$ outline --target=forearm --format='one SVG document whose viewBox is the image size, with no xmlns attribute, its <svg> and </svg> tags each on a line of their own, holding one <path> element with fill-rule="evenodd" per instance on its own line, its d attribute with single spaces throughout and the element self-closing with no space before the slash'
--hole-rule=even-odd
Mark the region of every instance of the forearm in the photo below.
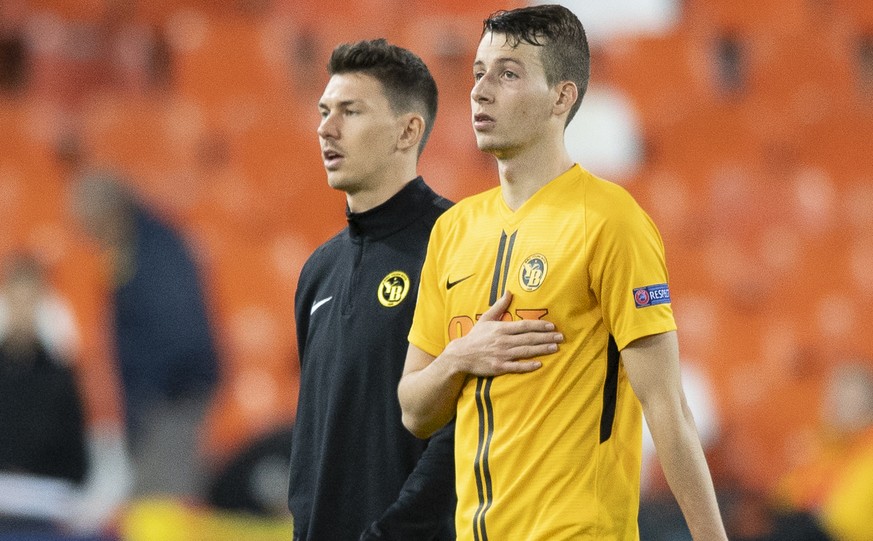
<svg viewBox="0 0 873 541">
<path fill-rule="evenodd" d="M 446 424 L 455 416 L 457 400 L 467 375 L 455 369 L 448 354 L 443 354 L 422 369 L 404 374 L 398 386 L 398 396 L 402 411 L 402 418 L 404 426 L 418 437 L 427 438 Z"/>
<path fill-rule="evenodd" d="M 674 413 L 654 410 L 645 412 L 663 470 L 669 485 L 681 508 L 694 541 L 726 541 L 727 537 L 722 522 L 711 477 L 690 410 L 684 404 Z"/>
<path fill-rule="evenodd" d="M 508 291 L 481 316 L 469 333 L 448 343 L 436 358 L 411 343 L 408 350 L 403 375 L 398 386 L 398 395 L 403 415 L 403 423 L 415 436 L 426 438 L 450 421 L 455 416 L 458 397 L 469 376 L 498 376 L 509 373 L 524 373 L 539 369 L 543 364 L 535 358 L 556 352 L 563 338 L 551 322 L 539 320 L 501 321 L 513 296 Z"/>
</svg>

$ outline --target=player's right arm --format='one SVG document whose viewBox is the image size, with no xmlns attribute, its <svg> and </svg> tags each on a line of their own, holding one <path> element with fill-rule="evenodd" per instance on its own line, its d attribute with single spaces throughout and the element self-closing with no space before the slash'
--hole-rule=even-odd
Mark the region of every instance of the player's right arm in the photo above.
<svg viewBox="0 0 873 541">
<path fill-rule="evenodd" d="M 452 340 L 438 356 L 434 357 L 413 344 L 409 344 L 403 375 L 397 388 L 404 426 L 417 437 L 426 438 L 450 421 L 455 415 L 458 397 L 468 376 L 498 376 L 503 374 L 531 372 L 541 367 L 540 361 L 528 360 L 555 352 L 563 337 L 551 322 L 540 320 L 500 321 L 512 301 L 512 294 L 508 291 L 482 315 L 466 336 Z"/>
<path fill-rule="evenodd" d="M 398 396 L 402 411 L 402 422 L 407 429 L 419 438 L 427 438 L 437 430 L 449 422 L 454 415 L 457 399 L 467 375 L 459 369 L 445 354 L 435 358 L 413 344 L 409 344 L 403 374 L 398 386 Z"/>
</svg>

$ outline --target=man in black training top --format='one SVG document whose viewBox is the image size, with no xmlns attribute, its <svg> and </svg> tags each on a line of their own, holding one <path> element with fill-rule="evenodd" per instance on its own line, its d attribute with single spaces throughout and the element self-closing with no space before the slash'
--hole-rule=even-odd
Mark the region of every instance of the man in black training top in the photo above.
<svg viewBox="0 0 873 541">
<path fill-rule="evenodd" d="M 415 438 L 403 426 L 396 392 L 407 350 L 407 334 L 411 323 L 426 246 L 433 223 L 452 204 L 432 191 L 417 173 L 417 163 L 433 125 L 437 107 L 437 87 L 425 64 L 414 53 L 379 40 L 340 45 L 333 51 L 327 68 L 331 77 L 318 104 L 322 119 L 318 131 L 329 186 L 346 193 L 348 226 L 312 254 L 302 270 L 295 299 L 298 351 L 301 364 L 300 396 L 292 446 L 289 503 L 294 520 L 294 539 L 328 541 L 387 539 L 409 541 L 454 539 L 453 515 L 455 507 L 452 424 L 426 442 Z"/>
</svg>

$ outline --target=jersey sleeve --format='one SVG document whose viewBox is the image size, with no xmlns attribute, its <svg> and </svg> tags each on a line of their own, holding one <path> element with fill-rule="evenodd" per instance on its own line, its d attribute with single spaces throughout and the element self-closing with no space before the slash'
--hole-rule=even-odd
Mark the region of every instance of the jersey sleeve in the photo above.
<svg viewBox="0 0 873 541">
<path fill-rule="evenodd" d="M 602 205 L 608 210 L 592 224 L 588 224 L 592 229 L 592 255 L 589 266 L 591 288 L 601 307 L 604 321 L 620 350 L 636 339 L 677 329 L 672 312 L 664 247 L 661 237 L 654 223 L 626 192 L 620 204 Z"/>
<path fill-rule="evenodd" d="M 446 293 L 440 282 L 440 254 L 442 242 L 444 237 L 441 233 L 443 220 L 439 219 L 432 230 L 428 244 L 426 256 L 421 273 L 418 295 L 412 324 L 408 337 L 410 343 L 436 358 L 445 348 L 448 333 L 444 331 L 443 316 L 445 311 Z"/>
</svg>

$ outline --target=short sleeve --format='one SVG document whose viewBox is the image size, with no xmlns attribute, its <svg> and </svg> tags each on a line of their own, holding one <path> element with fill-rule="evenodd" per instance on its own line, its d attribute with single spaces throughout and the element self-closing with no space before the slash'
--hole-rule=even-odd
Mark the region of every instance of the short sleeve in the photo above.
<svg viewBox="0 0 873 541">
<path fill-rule="evenodd" d="M 440 225 L 443 220 L 439 219 L 431 232 L 426 255 L 421 274 L 417 300 L 412 324 L 408 337 L 410 343 L 434 357 L 438 356 L 446 346 L 446 333 L 442 322 L 446 304 L 445 289 L 440 287 L 440 251 L 443 238 Z"/>
<path fill-rule="evenodd" d="M 593 216 L 589 223 L 592 255 L 589 264 L 590 286 L 601 307 L 604 322 L 620 350 L 638 338 L 675 330 L 676 326 L 673 316 L 664 248 L 661 237 L 655 225 L 649 217 L 629 195 L 624 192 L 620 204 L 602 205 L 598 207 L 607 209 L 601 215 Z"/>
</svg>

